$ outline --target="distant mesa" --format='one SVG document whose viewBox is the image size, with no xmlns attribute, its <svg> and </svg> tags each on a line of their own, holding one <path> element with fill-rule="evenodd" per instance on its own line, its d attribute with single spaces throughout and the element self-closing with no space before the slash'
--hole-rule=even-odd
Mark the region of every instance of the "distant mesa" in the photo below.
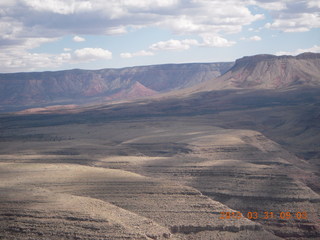
<svg viewBox="0 0 320 240">
<path fill-rule="evenodd" d="M 297 87 L 306 86 L 311 87 L 316 86 L 320 86 L 320 54 L 314 53 L 304 53 L 295 57 L 293 56 L 258 55 L 254 56 L 246 57 L 236 60 L 235 64 L 228 72 L 216 79 L 214 79 L 202 84 L 202 90 L 215 89 L 240 88 L 259 89 L 276 89 Z"/>
<path fill-rule="evenodd" d="M 155 65 L 114 69 L 88 70 L 71 70 L 52 72 L 20 73 L 0 74 L 0 111 L 22 110 L 28 108 L 45 107 L 49 105 L 68 105 L 72 104 L 81 105 L 90 103 L 104 103 L 108 101 L 117 101 L 149 97 L 160 93 L 172 95 L 188 95 L 192 93 L 228 89 L 289 89 L 301 87 L 320 87 L 320 53 L 304 53 L 297 56 L 279 56 L 264 54 L 240 58 L 233 63 L 200 63 Z"/>
</svg>

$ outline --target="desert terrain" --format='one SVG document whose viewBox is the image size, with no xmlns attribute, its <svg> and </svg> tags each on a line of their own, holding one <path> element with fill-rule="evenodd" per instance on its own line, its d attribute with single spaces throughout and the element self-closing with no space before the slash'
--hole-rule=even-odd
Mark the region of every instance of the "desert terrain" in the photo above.
<svg viewBox="0 0 320 240">
<path fill-rule="evenodd" d="M 1 238 L 6 239 L 219 239 L 316 239 L 319 235 L 319 212 L 318 171 L 313 165 L 291 153 L 258 131 L 241 129 L 228 129 L 216 126 L 219 122 L 214 115 L 179 117 L 139 117 L 127 119 L 110 119 L 99 116 L 101 121 L 79 123 L 80 115 L 76 114 L 63 124 L 54 122 L 64 115 L 44 115 L 27 117 L 17 116 L 18 120 L 6 122 L 6 117 L 1 118 L 4 125 L 1 129 Z M 291 212 L 293 217 L 300 212 L 307 212 L 305 219 L 280 219 L 281 212 Z M 237 212 L 241 212 L 245 217 L 224 219 L 221 212 Z M 248 212 L 256 212 L 261 216 L 257 219 L 247 219 Z M 262 219 L 264 212 L 274 212 L 275 218 Z"/>
<path fill-rule="evenodd" d="M 316 79 L 312 78 L 309 85 L 298 86 L 286 79 L 286 88 L 265 88 L 254 83 L 255 88 L 240 88 L 235 83 L 232 88 L 210 89 L 214 84 L 201 83 L 200 87 L 209 86 L 207 91 L 197 91 L 193 88 L 160 97 L 105 104 L 31 109 L 0 115 L 0 239 L 57 239 L 273 239 L 320 239 L 320 189 L 319 173 L 320 139 L 320 97 Z M 237 74 L 240 69 L 236 66 L 216 81 L 221 83 L 225 78 L 235 80 L 233 73 Z"/>
</svg>

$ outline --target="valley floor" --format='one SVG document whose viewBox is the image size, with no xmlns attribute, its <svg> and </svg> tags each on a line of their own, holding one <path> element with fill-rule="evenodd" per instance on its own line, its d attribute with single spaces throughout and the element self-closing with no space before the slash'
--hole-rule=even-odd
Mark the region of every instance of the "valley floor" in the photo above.
<svg viewBox="0 0 320 240">
<path fill-rule="evenodd" d="M 318 239 L 320 235 L 320 196 L 318 191 L 318 169 L 312 164 L 285 150 L 282 146 L 268 138 L 260 132 L 252 130 L 221 128 L 212 114 L 204 116 L 144 118 L 113 121 L 106 119 L 99 122 L 50 124 L 50 117 L 44 120 L 49 123 L 41 127 L 26 121 L 7 123 L 1 127 L 0 154 L 0 239 L 182 239 Z"/>
</svg>

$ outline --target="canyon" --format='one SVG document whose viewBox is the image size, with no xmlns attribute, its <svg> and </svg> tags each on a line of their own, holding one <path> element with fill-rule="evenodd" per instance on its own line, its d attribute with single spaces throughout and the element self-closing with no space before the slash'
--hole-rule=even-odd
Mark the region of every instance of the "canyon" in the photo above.
<svg viewBox="0 0 320 240">
<path fill-rule="evenodd" d="M 64 72 L 65 76 L 57 86 L 49 99 L 45 93 L 42 80 L 31 79 L 27 73 L 0 75 L 2 91 L 12 90 L 1 97 L 3 111 L 0 115 L 0 239 L 7 239 L 318 239 L 320 235 L 320 176 L 319 172 L 320 144 L 320 54 L 306 53 L 297 56 L 260 55 L 241 58 L 233 63 L 191 64 L 151 66 L 117 70 L 119 85 L 109 91 L 101 77 L 89 77 L 80 84 L 70 76 L 83 70 L 72 70 Z M 49 83 L 55 73 L 36 73 Z M 144 77 L 143 68 L 152 70 Z"/>
</svg>

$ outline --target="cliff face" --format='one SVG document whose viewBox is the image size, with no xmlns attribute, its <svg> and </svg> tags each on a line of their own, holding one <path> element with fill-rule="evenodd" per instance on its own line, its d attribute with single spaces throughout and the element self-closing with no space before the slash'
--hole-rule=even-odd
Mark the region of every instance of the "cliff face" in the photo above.
<svg viewBox="0 0 320 240">
<path fill-rule="evenodd" d="M 241 58 L 236 61 L 234 66 L 225 74 L 217 79 L 209 81 L 203 84 L 203 89 L 247 88 L 260 89 L 275 89 L 288 88 L 302 86 L 320 86 L 320 54 L 312 53 L 306 53 L 295 56 L 285 56 L 263 55 L 259 55 Z"/>
<path fill-rule="evenodd" d="M 150 95 L 151 91 L 158 92 L 165 92 L 192 86 L 196 84 L 219 76 L 227 71 L 234 63 L 196 63 L 194 64 L 169 64 L 126 68 L 120 69 L 84 70 L 74 70 L 51 72 L 27 73 L 0 74 L 0 105 L 30 105 L 60 103 L 70 103 L 85 102 L 97 97 L 102 97 L 115 99 L 117 93 L 130 91 L 131 87 L 137 82 L 146 88 L 151 90 L 146 95 L 145 91 L 137 91 L 130 98 L 134 97 L 137 98 Z M 119 94 L 117 100 L 121 100 L 121 98 L 127 99 L 128 97 L 123 94 Z M 141 92 L 142 96 L 138 95 Z"/>
<path fill-rule="evenodd" d="M 210 63 L 176 64 L 157 65 L 115 69 L 90 70 L 72 70 L 52 72 L 26 73 L 0 74 L 0 110 L 14 109 L 18 106 L 22 108 L 33 106 L 39 106 L 63 104 L 79 104 L 98 101 L 109 101 L 141 98 L 180 89 L 190 88 L 192 92 L 228 89 L 277 89 L 303 87 L 320 87 L 320 54 L 310 53 L 305 53 L 295 56 L 256 55 L 239 59 L 234 63 Z"/>
</svg>

